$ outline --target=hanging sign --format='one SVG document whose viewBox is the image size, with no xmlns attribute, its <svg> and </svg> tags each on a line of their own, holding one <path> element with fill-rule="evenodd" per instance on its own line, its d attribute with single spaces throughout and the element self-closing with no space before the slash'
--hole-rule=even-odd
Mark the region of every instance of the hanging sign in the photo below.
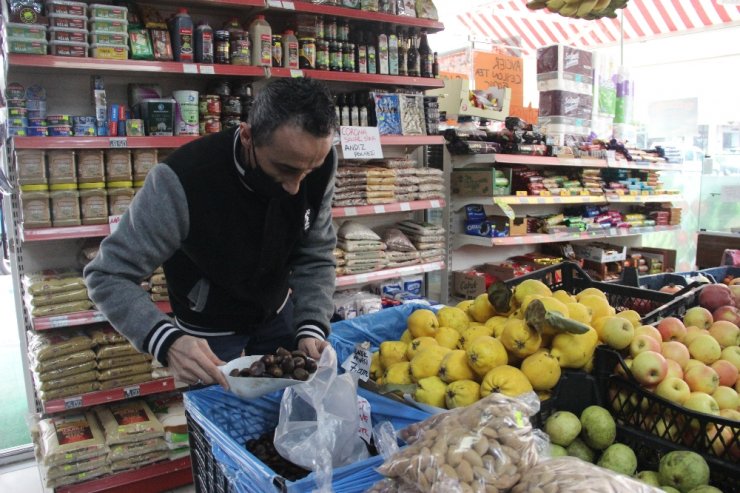
<svg viewBox="0 0 740 493">
<path fill-rule="evenodd" d="M 515 106 L 519 107 L 523 106 L 523 59 L 518 57 L 511 56 L 499 53 L 474 51 L 473 58 L 475 88 L 478 90 L 484 90 L 490 87 L 507 88 L 511 88 L 511 106 Z"/>
<path fill-rule="evenodd" d="M 383 158 L 381 143 L 379 132 L 377 127 L 340 126 L 340 142 L 344 159 L 378 159 Z"/>
</svg>

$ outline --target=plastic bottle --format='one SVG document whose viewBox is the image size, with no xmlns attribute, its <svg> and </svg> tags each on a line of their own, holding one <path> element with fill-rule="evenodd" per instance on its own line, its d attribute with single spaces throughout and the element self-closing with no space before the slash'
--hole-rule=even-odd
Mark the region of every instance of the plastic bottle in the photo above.
<svg viewBox="0 0 740 493">
<path fill-rule="evenodd" d="M 203 21 L 196 27 L 195 40 L 195 61 L 199 63 L 206 63 L 210 64 L 214 63 L 214 44 L 213 31 L 207 22 Z"/>
<path fill-rule="evenodd" d="M 290 30 L 286 30 L 283 36 L 283 67 L 291 69 L 299 69 L 299 45 L 298 40 L 294 34 L 294 31 Z"/>
<path fill-rule="evenodd" d="M 367 43 L 367 74 L 377 74 L 377 54 L 375 44 L 372 38 L 372 33 L 368 32 L 364 39 Z"/>
<path fill-rule="evenodd" d="M 388 51 L 389 75 L 399 75 L 399 54 L 398 56 L 399 47 L 398 45 L 399 41 L 398 37 L 395 32 L 389 30 L 390 34 L 388 36 Z"/>
<path fill-rule="evenodd" d="M 388 75 L 389 71 L 389 57 L 388 38 L 386 34 L 381 31 L 377 36 L 377 55 L 378 69 L 377 73 L 385 75 Z"/>
<path fill-rule="evenodd" d="M 272 33 L 271 28 L 265 19 L 264 15 L 257 15 L 250 25 L 249 29 L 252 49 L 252 66 L 271 66 L 272 62 Z"/>
<path fill-rule="evenodd" d="M 193 26 L 192 18 L 190 17 L 186 8 L 179 8 L 176 14 L 170 19 L 170 30 L 173 53 L 176 61 L 189 62 L 194 61 Z"/>
</svg>

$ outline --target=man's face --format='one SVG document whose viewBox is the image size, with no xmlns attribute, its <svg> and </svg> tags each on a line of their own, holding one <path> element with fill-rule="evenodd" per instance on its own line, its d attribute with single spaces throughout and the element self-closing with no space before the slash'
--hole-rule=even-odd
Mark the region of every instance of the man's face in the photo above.
<svg viewBox="0 0 740 493">
<path fill-rule="evenodd" d="M 255 147 L 251 135 L 251 130 L 248 124 L 242 123 L 240 127 L 240 139 L 246 154 L 246 161 L 254 165 L 260 166 L 265 173 L 279 183 L 287 193 L 294 195 L 298 193 L 302 180 L 310 173 L 322 165 L 332 146 L 333 136 L 317 137 L 291 124 L 283 124 L 273 132 L 269 143 L 264 145 Z"/>
</svg>

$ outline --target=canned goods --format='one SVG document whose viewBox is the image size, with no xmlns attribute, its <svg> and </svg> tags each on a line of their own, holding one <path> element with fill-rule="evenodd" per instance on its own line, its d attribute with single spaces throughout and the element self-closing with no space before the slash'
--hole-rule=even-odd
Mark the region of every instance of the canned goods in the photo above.
<svg viewBox="0 0 740 493">
<path fill-rule="evenodd" d="M 224 98 L 223 97 L 222 114 L 226 116 L 239 116 L 242 112 L 242 105 L 240 97 L 236 96 L 228 96 Z"/>
<path fill-rule="evenodd" d="M 222 128 L 220 118 L 213 116 L 208 116 L 200 120 L 199 124 L 200 128 L 200 133 L 204 135 L 207 134 L 216 133 L 220 132 Z"/>
<path fill-rule="evenodd" d="M 221 118 L 221 128 L 224 129 L 234 128 L 238 127 L 241 122 L 240 116 L 225 116 Z"/>
<path fill-rule="evenodd" d="M 316 65 L 316 43 L 315 38 L 304 37 L 299 40 L 300 45 L 299 50 L 299 67 L 302 69 L 314 69 Z"/>
<path fill-rule="evenodd" d="M 8 84 L 5 90 L 6 98 L 11 99 L 21 99 L 25 97 L 25 87 L 18 83 L 14 82 L 9 84 Z"/>
<path fill-rule="evenodd" d="M 27 117 L 28 111 L 25 107 L 8 107 L 7 109 L 9 118 L 10 117 Z"/>
<path fill-rule="evenodd" d="M 220 96 L 216 95 L 203 95 L 199 97 L 199 112 L 201 116 L 210 115 L 221 115 L 221 100 Z"/>
<path fill-rule="evenodd" d="M 282 57 L 283 53 L 282 40 L 282 36 L 277 34 L 272 36 L 272 67 L 282 67 Z"/>
<path fill-rule="evenodd" d="M 26 117 L 14 116 L 16 117 L 10 117 L 8 118 L 8 122 L 9 126 L 16 127 L 25 127 L 29 126 L 29 119 Z"/>
<path fill-rule="evenodd" d="M 71 125 L 71 119 L 70 115 L 50 115 L 46 117 L 49 125 Z"/>
<path fill-rule="evenodd" d="M 228 30 L 217 30 L 214 34 L 214 62 L 220 64 L 230 64 L 230 35 Z"/>
<path fill-rule="evenodd" d="M 49 135 L 47 127 L 29 127 L 27 128 L 23 128 L 24 132 L 23 134 L 19 133 L 15 133 L 16 136 L 21 136 L 25 135 L 33 137 L 45 137 Z M 8 127 L 11 131 L 17 127 Z M 10 135 L 14 135 L 12 131 Z"/>
<path fill-rule="evenodd" d="M 7 101 L 7 105 L 8 107 L 19 108 L 27 108 L 27 100 L 24 98 L 19 98 L 17 99 L 8 99 Z"/>
<path fill-rule="evenodd" d="M 33 127 L 45 127 L 48 125 L 46 119 L 44 118 L 28 118 L 28 126 Z"/>
</svg>

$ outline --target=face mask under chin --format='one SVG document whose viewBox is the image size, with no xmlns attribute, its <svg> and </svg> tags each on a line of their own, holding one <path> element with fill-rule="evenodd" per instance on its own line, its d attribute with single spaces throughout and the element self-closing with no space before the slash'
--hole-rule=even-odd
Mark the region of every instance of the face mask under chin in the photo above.
<svg viewBox="0 0 740 493">
<path fill-rule="evenodd" d="M 271 198 L 284 198 L 290 196 L 280 183 L 263 171 L 260 165 L 257 163 L 254 151 L 252 149 L 250 162 L 245 166 L 245 171 L 243 179 L 247 186 L 260 195 Z"/>
</svg>

